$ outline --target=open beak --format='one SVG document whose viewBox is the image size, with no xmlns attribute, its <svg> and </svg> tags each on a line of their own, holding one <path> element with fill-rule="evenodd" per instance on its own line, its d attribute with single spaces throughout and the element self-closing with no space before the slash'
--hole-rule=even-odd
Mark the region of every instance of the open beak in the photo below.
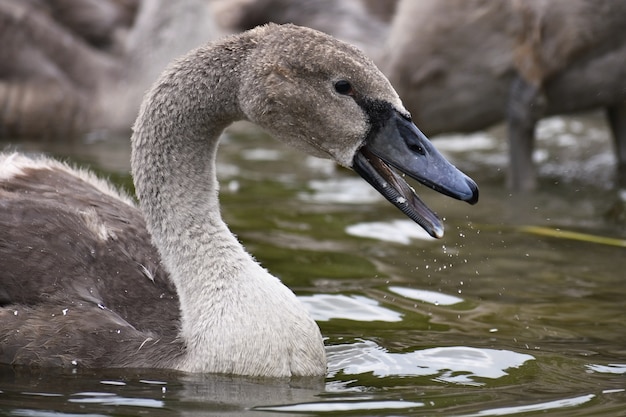
<svg viewBox="0 0 626 417">
<path fill-rule="evenodd" d="M 454 198 L 474 204 L 478 201 L 478 188 L 475 182 L 456 168 L 442 156 L 420 130 L 409 120 L 394 110 L 391 116 L 385 123 L 383 127 L 370 133 L 364 144 L 356 153 L 353 160 L 353 169 L 367 181 L 388 200 L 427 231 L 432 237 L 441 238 L 444 232 L 443 224 L 436 214 L 423 203 L 413 189 L 393 168 L 402 172 L 434 190 Z"/>
</svg>

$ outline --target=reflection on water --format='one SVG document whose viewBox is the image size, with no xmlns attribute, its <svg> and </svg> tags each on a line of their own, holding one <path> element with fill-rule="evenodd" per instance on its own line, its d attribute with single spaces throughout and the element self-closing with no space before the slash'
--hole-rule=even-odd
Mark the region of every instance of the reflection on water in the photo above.
<svg viewBox="0 0 626 417">
<path fill-rule="evenodd" d="M 160 400 L 156 400 L 144 398 L 125 398 L 115 394 L 99 392 L 77 392 L 79 393 L 72 394 L 68 400 L 69 403 L 84 404 L 97 404 L 107 406 L 128 406 L 146 408 L 160 408 L 164 407 L 164 402 Z"/>
<path fill-rule="evenodd" d="M 527 361 L 534 360 L 533 356 L 504 350 L 480 349 L 462 346 L 440 347 L 400 353 L 392 353 L 370 341 L 364 340 L 353 344 L 343 345 L 335 345 L 327 349 L 329 364 L 329 377 L 334 377 L 339 373 L 346 375 L 370 374 L 379 377 L 397 377 L 430 376 L 436 381 L 465 385 L 480 386 L 485 384 L 476 378 L 498 379 L 509 374 L 505 371 L 511 368 L 518 368 Z"/>
<path fill-rule="evenodd" d="M 350 235 L 360 237 L 364 237 L 376 239 L 383 241 L 399 243 L 407 245 L 410 244 L 412 239 L 435 240 L 423 228 L 416 228 L 414 222 L 407 220 L 395 220 L 388 222 L 378 222 L 358 223 L 347 227 L 346 232 Z"/>
<path fill-rule="evenodd" d="M 626 375 L 626 364 L 609 364 L 605 366 L 601 365 L 590 364 L 586 366 L 590 371 L 594 372 L 614 374 Z"/>
<path fill-rule="evenodd" d="M 317 321 L 327 321 L 333 319 L 341 319 L 363 321 L 379 321 L 396 322 L 402 320 L 402 315 L 398 312 L 383 307 L 376 301 L 366 297 L 357 295 L 350 296 L 341 294 L 336 295 L 328 294 L 315 294 L 310 296 L 303 296 L 299 298 L 308 308 L 313 318 Z"/>
<path fill-rule="evenodd" d="M 365 399 L 361 401 L 357 400 L 345 401 L 329 401 L 312 403 L 288 405 L 269 407 L 256 407 L 255 410 L 266 411 L 270 411 L 308 413 L 312 412 L 316 413 L 343 412 L 348 412 L 351 414 L 358 411 L 363 411 L 370 412 L 380 410 L 401 410 L 399 409 L 409 410 L 415 407 L 423 407 L 424 403 L 419 402 L 401 401 L 373 401 Z"/>
<path fill-rule="evenodd" d="M 524 413 L 539 412 L 543 414 L 547 411 L 557 409 L 555 410 L 563 411 L 576 406 L 585 404 L 595 398 L 596 396 L 592 394 L 577 397 L 527 405 L 511 407 L 506 407 L 483 410 L 477 413 L 468 414 L 463 416 L 464 417 L 492 416 L 517 415 Z"/>
<path fill-rule="evenodd" d="M 183 375 L 171 372 L 120 370 L 29 372 L 0 368 L 0 414 L 24 416 L 125 415 L 235 415 L 399 415 L 493 416 L 510 415 L 624 415 L 626 411 L 626 284 L 626 249 L 618 243 L 626 240 L 626 228 L 603 217 L 616 195 L 611 190 L 614 167 L 611 145 L 603 124 L 592 117 L 581 122 L 558 118 L 541 123 L 536 155 L 540 168 L 541 190 L 525 195 L 512 195 L 503 186 L 507 160 L 502 129 L 473 135 L 440 137 L 434 143 L 481 185 L 481 201 L 474 207 L 452 200 L 416 185 L 417 193 L 445 219 L 446 234 L 441 241 L 426 236 L 359 178 L 330 162 L 302 156 L 251 130 L 230 135 L 222 144 L 219 165 L 224 215 L 241 240 L 262 264 L 293 288 L 318 322 L 326 339 L 330 370 L 325 380 L 263 380 L 210 375 Z M 95 167 L 128 187 L 128 140 L 113 140 L 65 144 L 10 144 L 12 149 L 41 150 Z"/>
<path fill-rule="evenodd" d="M 431 303 L 437 305 L 453 305 L 464 301 L 462 298 L 438 292 L 394 286 L 387 289 L 392 292 L 400 295 L 406 298 Z"/>
<path fill-rule="evenodd" d="M 325 180 L 314 179 L 308 182 L 308 188 L 313 192 L 304 192 L 299 194 L 300 198 L 305 201 L 313 201 L 319 203 L 365 204 L 375 202 L 380 199 L 380 195 L 370 186 L 360 178 L 352 177 L 347 178 L 329 178 Z"/>
</svg>

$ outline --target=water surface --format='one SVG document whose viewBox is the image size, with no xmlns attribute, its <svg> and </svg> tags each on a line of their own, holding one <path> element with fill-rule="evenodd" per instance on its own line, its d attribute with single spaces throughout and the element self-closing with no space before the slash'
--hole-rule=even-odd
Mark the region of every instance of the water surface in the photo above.
<svg viewBox="0 0 626 417">
<path fill-rule="evenodd" d="M 219 168 L 225 219 L 253 255 L 299 295 L 319 324 L 326 339 L 329 367 L 326 379 L 302 380 L 268 380 L 141 370 L 91 370 L 39 371 L 0 369 L 0 414 L 17 416 L 206 415 L 313 415 L 476 416 L 531 415 L 595 416 L 626 415 L 626 228 L 604 216 L 618 198 L 612 189 L 614 160 L 605 125 L 596 116 L 583 119 L 550 119 L 541 125 L 536 158 L 540 165 L 540 191 L 515 196 L 505 189 L 506 147 L 501 128 L 473 135 L 441 137 L 434 142 L 445 154 L 479 183 L 482 200 L 474 207 L 416 186 L 419 195 L 445 219 L 446 234 L 442 240 L 431 239 L 354 174 L 329 162 L 304 156 L 288 149 L 255 130 L 241 126 L 221 144 Z M 2 145 L 29 151 L 41 150 L 99 170 L 129 188 L 127 139 L 106 138 L 66 144 L 16 143 Z"/>
</svg>

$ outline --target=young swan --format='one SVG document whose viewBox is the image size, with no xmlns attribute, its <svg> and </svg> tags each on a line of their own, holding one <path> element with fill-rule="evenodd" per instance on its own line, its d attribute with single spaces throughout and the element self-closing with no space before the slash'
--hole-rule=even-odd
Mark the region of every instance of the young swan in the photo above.
<svg viewBox="0 0 626 417">
<path fill-rule="evenodd" d="M 324 375 L 326 368 L 324 346 L 318 327 L 292 292 L 251 258 L 220 218 L 215 163 L 219 134 L 234 120 L 246 119 L 258 124 L 277 138 L 310 154 L 331 159 L 358 172 L 396 206 L 436 237 L 444 232 L 441 223 L 390 165 L 439 191 L 473 203 L 478 199 L 476 184 L 448 163 L 416 128 L 389 82 L 361 52 L 350 46 L 314 30 L 288 25 L 266 25 L 195 50 L 171 65 L 145 97 L 132 135 L 132 169 L 141 212 L 126 198 L 93 176 L 48 159 L 31 159 L 19 154 L 0 155 L 0 362 L 44 366 L 157 367 L 190 371 L 278 377 Z"/>
</svg>

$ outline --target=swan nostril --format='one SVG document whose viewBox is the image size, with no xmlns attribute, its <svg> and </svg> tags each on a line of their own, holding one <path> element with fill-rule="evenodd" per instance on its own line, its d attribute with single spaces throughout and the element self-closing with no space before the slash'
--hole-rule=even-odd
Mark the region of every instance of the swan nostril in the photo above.
<svg viewBox="0 0 626 417">
<path fill-rule="evenodd" d="M 425 151 L 423 147 L 419 145 L 413 144 L 408 144 L 408 147 L 412 152 L 417 153 L 421 155 L 425 155 Z"/>
</svg>

